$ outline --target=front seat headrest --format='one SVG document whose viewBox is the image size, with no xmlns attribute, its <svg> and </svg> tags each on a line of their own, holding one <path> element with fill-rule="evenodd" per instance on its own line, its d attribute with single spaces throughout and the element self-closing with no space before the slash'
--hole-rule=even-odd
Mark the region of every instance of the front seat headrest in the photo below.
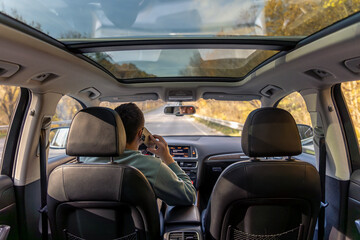
<svg viewBox="0 0 360 240">
<path fill-rule="evenodd" d="M 116 157 L 120 155 L 124 152 L 126 144 L 126 136 L 124 127 L 120 117 L 114 110 L 108 108 L 98 107 L 91 107 L 89 108 L 83 109 L 76 114 L 73 119 L 70 127 L 67 142 L 66 151 L 67 155 L 74 156 L 85 156 L 108 157 Z"/>
<path fill-rule="evenodd" d="M 292 156 L 300 154 L 302 150 L 301 142 L 297 126 L 291 114 L 283 109 L 275 108 L 261 108 L 253 111 L 249 114 L 242 131 L 242 140 L 241 138 L 243 152 L 250 157 L 263 157 L 286 156 Z"/>
</svg>

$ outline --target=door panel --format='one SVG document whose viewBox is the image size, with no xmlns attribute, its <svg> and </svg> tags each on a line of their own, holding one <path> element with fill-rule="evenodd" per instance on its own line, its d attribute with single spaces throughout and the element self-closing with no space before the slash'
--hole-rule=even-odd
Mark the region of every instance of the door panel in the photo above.
<svg viewBox="0 0 360 240">
<path fill-rule="evenodd" d="M 348 206 L 348 210 L 347 231 L 347 236 L 352 239 L 360 239 L 360 234 L 356 227 L 355 222 L 356 220 L 360 219 L 360 170 L 356 170 L 351 176 L 349 190 Z"/>
<path fill-rule="evenodd" d="M 7 176 L 4 175 L 0 175 L 0 225 L 8 225 L 11 227 L 10 232 L 8 239 L 18 239 L 18 230 L 17 221 L 16 216 L 17 218 L 16 205 L 15 196 L 13 184 L 12 180 Z"/>
</svg>

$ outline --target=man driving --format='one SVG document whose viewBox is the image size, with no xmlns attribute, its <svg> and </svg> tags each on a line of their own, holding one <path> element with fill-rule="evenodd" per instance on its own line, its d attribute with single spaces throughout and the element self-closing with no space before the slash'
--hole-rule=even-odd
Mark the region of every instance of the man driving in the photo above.
<svg viewBox="0 0 360 240">
<path fill-rule="evenodd" d="M 132 166 L 141 171 L 146 177 L 152 186 L 155 193 L 156 197 L 162 200 L 169 205 L 190 205 L 194 204 L 196 197 L 196 191 L 189 177 L 178 165 L 173 159 L 169 152 L 168 146 L 165 140 L 160 135 L 149 135 L 154 145 L 146 149 L 160 158 L 158 158 L 151 156 L 143 155 L 138 151 L 139 147 L 143 142 L 142 137 L 145 121 L 142 111 L 133 103 L 119 105 L 115 110 L 121 118 L 125 129 L 127 142 L 125 151 L 122 155 L 114 159 L 114 162 Z M 81 160 L 86 163 L 105 163 L 109 162 L 109 158 L 93 157 L 86 157 Z"/>
</svg>

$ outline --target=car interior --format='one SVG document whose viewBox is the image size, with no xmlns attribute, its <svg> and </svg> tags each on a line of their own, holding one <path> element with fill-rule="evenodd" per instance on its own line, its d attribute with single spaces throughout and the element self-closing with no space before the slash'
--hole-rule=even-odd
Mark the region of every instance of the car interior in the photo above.
<svg viewBox="0 0 360 240">
<path fill-rule="evenodd" d="M 109 240 L 156 239 L 173 240 L 310 239 L 360 239 L 360 14 L 358 1 L 296 1 L 278 0 L 237 2 L 233 1 L 126 0 L 88 1 L 84 0 L 73 2 L 68 0 L 20 2 L 0 0 L 0 116 L 1 173 L 0 178 L 0 239 L 30 240 L 34 239 Z M 140 171 L 132 167 L 114 163 L 113 158 L 120 157 L 125 148 L 126 134 L 120 117 L 113 109 L 120 104 L 134 101 L 144 112 L 146 129 L 152 134 L 162 135 L 166 141 L 171 155 L 192 181 L 197 193 L 196 204 L 189 206 L 169 206 L 157 200 L 151 185 Z M 79 161 L 82 156 L 108 157 L 110 162 L 103 164 L 86 164 Z M 301 106 L 291 97 L 294 93 L 302 102 Z M 146 156 L 152 153 L 139 148 Z M 10 113 L 7 122 L 1 120 Z"/>
</svg>

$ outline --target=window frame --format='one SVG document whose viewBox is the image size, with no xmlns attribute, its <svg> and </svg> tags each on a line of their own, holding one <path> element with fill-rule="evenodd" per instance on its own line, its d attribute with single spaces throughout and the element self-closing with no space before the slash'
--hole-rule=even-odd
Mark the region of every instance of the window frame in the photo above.
<svg viewBox="0 0 360 240">
<path fill-rule="evenodd" d="M 24 88 L 20 88 L 20 92 L 19 97 L 15 106 L 15 110 L 13 115 L 9 124 L 9 130 L 7 134 L 2 155 L 1 166 L 1 175 L 5 175 L 12 178 L 16 155 L 20 138 L 22 137 L 21 135 L 23 127 L 25 121 L 25 117 L 29 107 L 31 101 L 31 97 L 30 90 Z"/>
<path fill-rule="evenodd" d="M 350 173 L 360 168 L 360 147 L 358 143 L 358 138 L 355 132 L 355 128 L 354 127 L 352 118 L 349 112 L 349 110 L 341 88 L 341 83 L 332 86 L 332 95 L 333 101 L 339 117 L 341 124 L 341 128 L 343 135 L 345 146 L 347 151 L 348 159 L 351 168 Z"/>
</svg>

